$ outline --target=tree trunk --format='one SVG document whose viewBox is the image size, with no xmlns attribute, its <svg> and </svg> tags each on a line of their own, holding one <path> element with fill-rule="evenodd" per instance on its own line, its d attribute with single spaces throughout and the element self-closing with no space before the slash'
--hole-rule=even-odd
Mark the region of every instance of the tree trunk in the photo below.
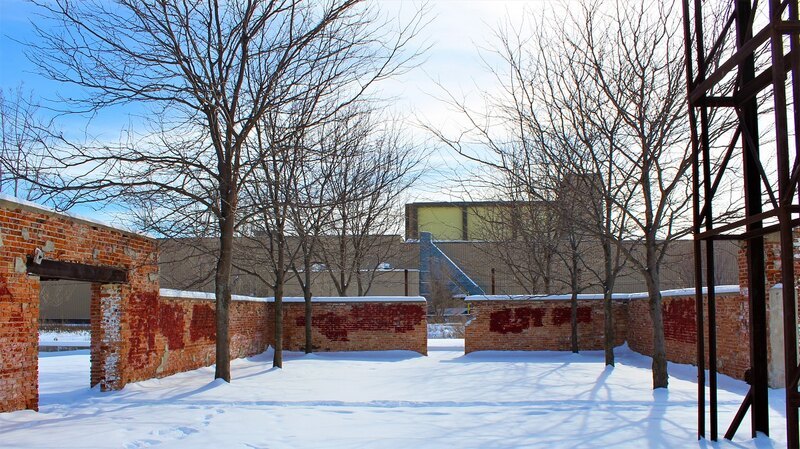
<svg viewBox="0 0 800 449">
<path fill-rule="evenodd" d="M 215 273 L 215 296 L 216 302 L 215 317 L 216 325 L 215 348 L 216 352 L 215 373 L 215 379 L 219 378 L 229 383 L 231 381 L 230 364 L 229 310 L 229 305 L 231 300 L 230 277 L 232 262 L 235 200 L 233 201 L 223 201 L 221 207 L 222 216 L 220 220 L 220 251 Z M 224 185 L 221 190 L 225 190 Z"/>
<path fill-rule="evenodd" d="M 309 354 L 313 352 L 312 330 L 312 312 L 311 269 L 310 259 L 308 257 L 304 257 L 304 273 L 305 281 L 303 290 L 304 294 L 305 318 L 305 353 Z"/>
<path fill-rule="evenodd" d="M 578 322 L 577 317 L 578 309 L 577 296 L 578 298 L 579 279 L 578 264 L 579 266 L 578 254 L 578 250 L 577 246 L 573 244 L 571 250 L 572 250 L 570 279 L 571 287 L 571 349 L 573 353 L 579 353 L 578 328 Z"/>
<path fill-rule="evenodd" d="M 360 272 L 357 272 L 356 278 L 357 286 L 358 296 L 363 296 L 366 294 L 365 293 L 361 277 Z"/>
<path fill-rule="evenodd" d="M 348 284 L 345 271 L 346 261 L 347 230 L 347 215 L 343 215 L 342 235 L 339 240 L 339 266 L 340 284 L 338 289 L 337 289 L 340 296 L 346 296 L 347 294 Z"/>
<path fill-rule="evenodd" d="M 651 269 L 644 273 L 649 295 L 649 310 L 652 322 L 653 330 L 653 345 L 652 366 L 653 388 L 667 388 L 668 384 L 668 374 L 666 356 L 664 328 L 663 320 L 662 301 L 659 279 L 657 270 Z"/>
<path fill-rule="evenodd" d="M 282 368 L 283 332 L 283 302 L 282 302 L 284 291 L 285 272 L 283 268 L 284 266 L 284 243 L 283 236 L 281 233 L 278 237 L 280 240 L 278 246 L 278 254 L 276 267 L 275 298 L 274 306 L 275 314 L 275 320 L 274 331 L 275 343 L 273 363 L 273 367 Z"/>
<path fill-rule="evenodd" d="M 578 308 L 577 299 L 577 290 L 573 288 L 571 299 L 571 349 L 573 353 L 579 353 L 578 333 L 577 312 Z"/>
<path fill-rule="evenodd" d="M 283 307 L 282 309 L 283 287 L 282 282 L 276 282 L 274 309 L 275 310 L 274 333 L 275 346 L 274 350 L 273 367 L 282 368 L 283 330 Z"/>
<path fill-rule="evenodd" d="M 615 342 L 615 334 L 613 312 L 613 290 L 615 281 L 612 266 L 611 242 L 606 238 L 603 243 L 604 263 L 604 279 L 603 283 L 604 291 L 603 305 L 604 315 L 604 346 L 605 364 L 608 366 L 614 366 L 615 362 L 614 350 Z"/>
</svg>

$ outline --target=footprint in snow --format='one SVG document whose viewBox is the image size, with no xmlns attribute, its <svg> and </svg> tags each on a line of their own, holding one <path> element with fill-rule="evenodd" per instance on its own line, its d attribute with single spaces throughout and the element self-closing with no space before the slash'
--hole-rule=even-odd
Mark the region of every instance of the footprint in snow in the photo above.
<svg viewBox="0 0 800 449">
<path fill-rule="evenodd" d="M 150 447 L 161 443 L 161 440 L 145 439 L 137 440 L 131 442 L 124 445 L 125 449 L 140 449 Z"/>
<path fill-rule="evenodd" d="M 155 431 L 153 433 L 160 436 L 164 436 L 169 437 L 175 439 L 181 439 L 185 438 L 189 435 L 200 432 L 196 429 L 191 427 L 183 426 L 177 427 Z"/>
</svg>

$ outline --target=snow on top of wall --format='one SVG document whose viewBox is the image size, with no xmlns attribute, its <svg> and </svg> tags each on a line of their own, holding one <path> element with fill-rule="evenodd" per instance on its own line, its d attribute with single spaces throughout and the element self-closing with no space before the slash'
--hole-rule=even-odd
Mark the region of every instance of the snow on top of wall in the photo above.
<svg viewBox="0 0 800 449">
<path fill-rule="evenodd" d="M 4 201 L 45 213 L 59 215 L 71 218 L 75 220 L 84 222 L 89 224 L 96 225 L 149 239 L 152 238 L 132 230 L 121 225 L 113 224 L 104 221 L 67 211 L 58 211 L 51 207 L 42 205 L 37 203 L 12 196 L 0 193 L 0 201 Z"/>
<path fill-rule="evenodd" d="M 209 292 L 189 291 L 161 288 L 158 294 L 162 297 L 185 299 L 209 300 L 213 301 L 216 298 L 214 293 Z M 232 295 L 232 300 L 239 301 L 268 302 L 267 298 L 239 295 Z"/>
<path fill-rule="evenodd" d="M 425 298 L 421 296 L 354 296 L 352 297 L 312 297 L 312 302 L 325 302 L 329 303 L 350 302 L 426 302 Z M 284 297 L 283 302 L 301 303 L 306 300 L 302 297 Z M 270 302 L 274 302 L 274 297 L 265 298 Z"/>
<path fill-rule="evenodd" d="M 312 297 L 312 302 L 319 303 L 383 302 L 426 302 L 425 298 L 420 296 L 364 296 L 360 297 Z M 162 288 L 160 292 L 161 297 L 185 299 L 215 300 L 215 293 L 190 291 L 186 291 Z M 232 295 L 232 300 L 237 301 L 266 302 L 275 302 L 275 297 L 261 297 L 237 295 Z M 282 302 L 291 303 L 300 303 L 304 302 L 304 297 L 284 297 Z"/>
<path fill-rule="evenodd" d="M 517 301 L 540 300 L 570 300 L 572 296 L 571 294 L 561 294 L 547 295 L 541 294 L 543 295 L 470 295 L 465 297 L 465 301 Z M 577 294 L 578 300 L 603 300 L 603 294 Z M 626 299 L 627 295 L 622 295 L 616 294 L 611 296 L 615 299 Z M 626 298 L 621 298 L 621 296 L 625 296 Z"/>
<path fill-rule="evenodd" d="M 679 296 L 690 296 L 695 294 L 696 290 L 694 287 L 689 288 L 666 290 L 662 291 L 662 297 Z M 740 289 L 739 285 L 721 285 L 719 286 L 715 286 L 714 290 L 715 294 L 740 294 Z M 705 294 L 709 293 L 707 287 L 703 287 L 702 292 Z"/>
<path fill-rule="evenodd" d="M 465 297 L 465 301 L 520 301 L 543 300 L 571 300 L 572 294 L 556 294 L 554 295 L 473 295 Z M 684 288 L 680 289 L 665 290 L 661 291 L 662 297 L 691 296 L 695 295 L 695 288 Z M 620 300 L 646 299 L 650 297 L 647 292 L 640 292 L 636 293 L 618 293 L 612 294 L 612 299 Z M 720 286 L 715 286 L 714 292 L 719 295 L 724 294 L 740 294 L 740 289 L 738 285 L 724 285 Z M 603 300 L 603 294 L 577 294 L 577 300 Z M 703 294 L 707 294 L 707 288 L 702 288 Z"/>
</svg>

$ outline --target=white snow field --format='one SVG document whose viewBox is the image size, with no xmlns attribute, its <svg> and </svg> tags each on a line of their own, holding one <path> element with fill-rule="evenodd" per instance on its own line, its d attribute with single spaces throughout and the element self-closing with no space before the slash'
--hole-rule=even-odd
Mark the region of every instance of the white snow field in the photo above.
<svg viewBox="0 0 800 449">
<path fill-rule="evenodd" d="M 72 331 L 39 331 L 39 346 L 45 346 L 56 347 L 60 346 L 81 347 L 89 348 L 91 340 L 90 330 L 76 330 Z"/>
<path fill-rule="evenodd" d="M 5 448 L 425 448 L 709 448 L 785 448 L 782 390 L 771 391 L 772 438 L 749 439 L 749 416 L 733 442 L 714 443 L 696 440 L 696 374 L 692 366 L 671 365 L 670 390 L 651 391 L 650 359 L 617 347 L 617 367 L 605 369 L 601 352 L 568 353 L 546 352 L 485 352 L 463 355 L 463 340 L 430 340 L 428 357 L 405 351 L 285 355 L 284 370 L 271 369 L 271 353 L 233 362 L 233 384 L 213 380 L 213 367 L 128 385 L 121 391 L 104 393 L 88 388 L 89 351 L 40 354 L 40 412 L 24 411 L 0 414 L 0 447 Z M 746 384 L 721 376 L 719 394 L 721 433 L 726 428 L 746 392 Z"/>
</svg>

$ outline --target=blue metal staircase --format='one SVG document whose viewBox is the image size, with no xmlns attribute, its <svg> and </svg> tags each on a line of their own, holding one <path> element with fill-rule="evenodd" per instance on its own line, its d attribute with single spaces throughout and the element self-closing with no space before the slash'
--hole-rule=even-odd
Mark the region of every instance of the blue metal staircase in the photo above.
<svg viewBox="0 0 800 449">
<path fill-rule="evenodd" d="M 462 293 L 469 295 L 481 295 L 485 294 L 484 290 L 475 282 L 439 248 L 433 243 L 432 234 L 428 232 L 420 232 L 420 264 L 419 289 L 422 296 L 429 297 L 431 292 L 432 279 L 446 277 L 450 291 L 455 294 Z"/>
</svg>

